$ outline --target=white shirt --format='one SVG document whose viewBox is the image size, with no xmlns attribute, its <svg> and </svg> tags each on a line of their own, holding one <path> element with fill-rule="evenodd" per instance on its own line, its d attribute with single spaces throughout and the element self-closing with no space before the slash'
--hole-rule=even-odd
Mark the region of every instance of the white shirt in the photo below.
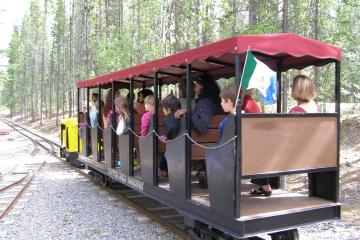
<svg viewBox="0 0 360 240">
<path fill-rule="evenodd" d="M 119 116 L 118 119 L 118 125 L 116 131 L 117 134 L 120 135 L 124 134 L 124 132 L 126 132 L 128 128 L 128 126 L 127 122 L 123 116 Z"/>
</svg>

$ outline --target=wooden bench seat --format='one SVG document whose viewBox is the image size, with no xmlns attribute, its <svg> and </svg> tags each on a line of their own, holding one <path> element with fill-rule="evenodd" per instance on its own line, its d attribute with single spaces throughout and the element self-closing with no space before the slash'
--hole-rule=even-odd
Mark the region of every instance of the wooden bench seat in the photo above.
<svg viewBox="0 0 360 240">
<path fill-rule="evenodd" d="M 220 114 L 214 116 L 209 126 L 209 129 L 207 134 L 201 134 L 196 131 L 197 130 L 192 130 L 192 139 L 198 143 L 202 145 L 212 144 L 217 142 L 219 138 L 219 125 L 220 123 L 226 115 L 224 114 Z M 198 146 L 195 145 L 197 144 L 192 143 L 191 146 L 191 153 L 192 157 L 191 159 L 197 161 L 206 159 L 205 158 L 205 149 Z"/>
</svg>

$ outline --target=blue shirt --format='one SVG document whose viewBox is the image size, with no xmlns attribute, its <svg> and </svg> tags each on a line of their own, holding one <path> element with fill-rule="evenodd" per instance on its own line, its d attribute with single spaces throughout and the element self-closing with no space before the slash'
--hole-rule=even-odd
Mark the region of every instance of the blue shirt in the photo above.
<svg viewBox="0 0 360 240">
<path fill-rule="evenodd" d="M 92 109 L 91 107 L 90 115 L 89 113 L 91 127 L 94 128 L 97 126 L 98 120 L 98 109 L 94 107 Z"/>
</svg>

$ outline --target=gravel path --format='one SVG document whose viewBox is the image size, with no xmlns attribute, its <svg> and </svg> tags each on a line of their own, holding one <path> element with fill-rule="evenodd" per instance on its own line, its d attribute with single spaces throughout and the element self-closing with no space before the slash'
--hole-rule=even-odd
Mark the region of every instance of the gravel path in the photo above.
<svg viewBox="0 0 360 240">
<path fill-rule="evenodd" d="M 138 222 L 143 217 L 134 210 L 110 196 L 100 188 L 88 180 L 69 168 L 63 163 L 55 159 L 49 157 L 48 162 L 34 181 L 32 185 L 18 203 L 16 209 L 13 209 L 12 214 L 6 217 L 4 221 L 0 223 L 0 239 L 78 239 L 178 239 L 177 237 L 166 232 L 167 231 L 157 224 L 146 221 Z"/>
</svg>

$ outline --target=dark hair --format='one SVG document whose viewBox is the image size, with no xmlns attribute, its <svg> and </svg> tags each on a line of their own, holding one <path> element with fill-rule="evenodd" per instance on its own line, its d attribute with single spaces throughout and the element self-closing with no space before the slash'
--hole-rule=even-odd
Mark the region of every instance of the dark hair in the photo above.
<svg viewBox="0 0 360 240">
<path fill-rule="evenodd" d="M 218 85 L 213 77 L 207 73 L 204 74 L 195 79 L 196 82 L 203 86 L 197 100 L 199 100 L 203 98 L 208 98 L 212 101 L 214 105 L 219 106 L 220 106 L 221 100 L 219 96 L 220 92 L 220 89 Z"/>
<path fill-rule="evenodd" d="M 220 98 L 224 99 L 226 101 L 230 100 L 233 104 L 234 107 L 236 104 L 236 100 L 237 94 L 236 87 L 233 85 L 228 85 L 223 88 L 220 93 Z"/>
<path fill-rule="evenodd" d="M 108 89 L 110 90 L 108 91 L 106 96 L 105 101 L 103 112 L 103 115 L 107 116 L 111 110 L 112 108 L 112 89 Z"/>
<path fill-rule="evenodd" d="M 98 95 L 99 97 L 98 93 L 92 93 L 92 98 L 95 97 L 98 99 Z"/>
<path fill-rule="evenodd" d="M 172 94 L 170 94 L 164 98 L 161 102 L 161 104 L 162 108 L 166 108 L 170 109 L 172 114 L 176 112 L 177 110 L 181 108 L 181 104 L 178 98 L 177 98 Z"/>
<path fill-rule="evenodd" d="M 153 91 L 149 89 L 144 89 L 140 90 L 137 94 L 138 98 L 140 95 L 140 93 L 143 97 L 144 100 L 147 96 L 152 95 L 153 95 Z"/>
</svg>

